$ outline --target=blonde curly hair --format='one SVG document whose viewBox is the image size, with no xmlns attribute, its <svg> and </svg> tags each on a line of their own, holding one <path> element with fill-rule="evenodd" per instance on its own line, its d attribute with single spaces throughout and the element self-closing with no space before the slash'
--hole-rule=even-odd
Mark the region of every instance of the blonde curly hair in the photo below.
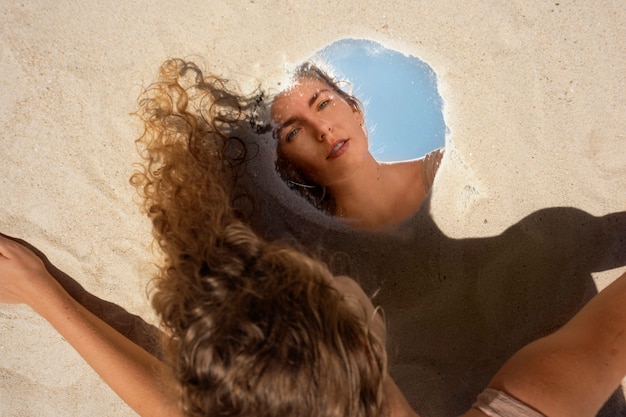
<svg viewBox="0 0 626 417">
<path fill-rule="evenodd" d="M 369 331 L 369 320 L 363 309 L 332 286 L 333 276 L 323 263 L 284 243 L 266 241 L 255 234 L 233 206 L 238 174 L 245 166 L 245 147 L 240 135 L 254 133 L 260 94 L 244 96 L 231 87 L 227 80 L 213 75 L 206 76 L 192 63 L 172 58 L 161 66 L 158 80 L 147 88 L 140 97 L 138 114 L 146 129 L 137 141 L 142 159 L 131 179 L 143 199 L 143 207 L 152 221 L 154 238 L 164 257 L 155 281 L 152 303 L 168 333 L 165 350 L 180 390 L 182 407 L 187 416 L 329 416 L 379 417 L 386 411 L 382 388 L 386 373 L 386 357 L 383 342 Z"/>
</svg>

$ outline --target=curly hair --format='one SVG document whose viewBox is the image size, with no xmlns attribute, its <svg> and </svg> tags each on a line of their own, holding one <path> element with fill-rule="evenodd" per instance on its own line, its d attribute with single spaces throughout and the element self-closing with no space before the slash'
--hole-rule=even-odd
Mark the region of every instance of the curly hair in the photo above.
<svg viewBox="0 0 626 417">
<path fill-rule="evenodd" d="M 311 204 L 317 208 L 331 215 L 336 215 L 336 206 L 335 201 L 331 193 L 323 186 L 318 184 L 306 177 L 289 159 L 282 155 L 278 146 L 277 153 L 277 157 L 275 165 L 279 174 L 289 187 L 300 195 Z M 321 81 L 363 115 L 365 114 L 365 109 L 363 103 L 354 95 L 341 88 L 340 83 L 329 71 L 310 61 L 306 61 L 298 66 L 293 72 L 291 76 L 291 84 L 296 83 L 304 79 L 315 79 Z"/>
<path fill-rule="evenodd" d="M 233 208 L 234 189 L 244 160 L 240 136 L 254 131 L 255 104 L 259 97 L 240 95 L 224 78 L 203 75 L 199 68 L 190 62 L 174 59 L 162 64 L 158 81 L 147 87 L 140 97 L 138 114 L 146 129 L 137 141 L 142 159 L 131 179 L 143 199 L 143 207 L 152 221 L 154 238 L 163 256 L 151 301 L 168 333 L 164 348 L 180 391 L 182 409 L 189 416 L 337 416 L 372 417 L 382 415 L 386 410 L 382 388 L 386 373 L 386 356 L 383 341 L 370 332 L 364 308 L 332 285 L 333 276 L 323 263 L 282 242 L 268 242 L 257 236 Z"/>
</svg>

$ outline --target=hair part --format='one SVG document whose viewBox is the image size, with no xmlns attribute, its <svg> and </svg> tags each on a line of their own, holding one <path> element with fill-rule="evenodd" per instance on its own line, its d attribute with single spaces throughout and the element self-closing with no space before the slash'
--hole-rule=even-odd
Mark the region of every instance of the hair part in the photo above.
<svg viewBox="0 0 626 417">
<path fill-rule="evenodd" d="M 319 80 L 326 84 L 335 92 L 352 106 L 357 111 L 364 115 L 365 113 L 365 109 L 363 103 L 353 94 L 341 88 L 340 84 L 348 81 L 339 81 L 335 76 L 333 76 L 329 69 L 323 69 L 322 66 L 311 61 L 307 61 L 297 66 L 291 77 L 292 83 L 297 83 L 297 82 L 307 78 L 311 78 Z"/>
</svg>

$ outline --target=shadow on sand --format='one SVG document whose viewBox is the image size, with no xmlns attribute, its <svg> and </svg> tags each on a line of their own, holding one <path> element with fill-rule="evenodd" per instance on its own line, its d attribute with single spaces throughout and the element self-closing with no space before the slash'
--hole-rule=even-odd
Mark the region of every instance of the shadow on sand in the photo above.
<svg viewBox="0 0 626 417">
<path fill-rule="evenodd" d="M 458 415 L 470 407 L 476 396 L 510 355 L 529 342 L 557 329 L 582 307 L 596 292 L 591 273 L 626 265 L 626 211 L 597 218 L 577 209 L 564 207 L 548 208 L 533 213 L 497 236 L 485 238 L 453 239 L 444 235 L 430 218 L 427 201 L 419 212 L 408 222 L 401 234 L 387 235 L 363 232 L 337 226 L 331 232 L 306 215 L 272 217 L 273 230 L 290 231 L 282 235 L 304 243 L 327 261 L 336 274 L 348 274 L 357 278 L 369 293 L 377 292 L 376 302 L 383 307 L 388 328 L 388 344 L 391 374 L 419 414 L 433 417 Z M 154 355 L 160 357 L 157 329 L 119 306 L 92 295 L 73 279 L 50 263 L 40 252 L 33 248 L 43 257 L 50 271 L 72 296 L 119 331 Z M 623 395 L 618 389 L 599 415 L 605 417 L 624 415 L 626 406 Z M 272 205 L 277 202 L 270 198 L 264 204 Z"/>
</svg>

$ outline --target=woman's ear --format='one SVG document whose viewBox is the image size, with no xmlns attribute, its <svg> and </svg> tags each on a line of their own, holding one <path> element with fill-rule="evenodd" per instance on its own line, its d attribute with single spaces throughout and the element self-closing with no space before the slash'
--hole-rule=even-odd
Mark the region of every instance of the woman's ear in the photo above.
<svg viewBox="0 0 626 417">
<path fill-rule="evenodd" d="M 364 122 L 364 116 L 361 110 L 357 107 L 353 105 L 353 114 L 355 118 L 355 120 L 360 124 L 358 125 L 363 126 Z"/>
</svg>

